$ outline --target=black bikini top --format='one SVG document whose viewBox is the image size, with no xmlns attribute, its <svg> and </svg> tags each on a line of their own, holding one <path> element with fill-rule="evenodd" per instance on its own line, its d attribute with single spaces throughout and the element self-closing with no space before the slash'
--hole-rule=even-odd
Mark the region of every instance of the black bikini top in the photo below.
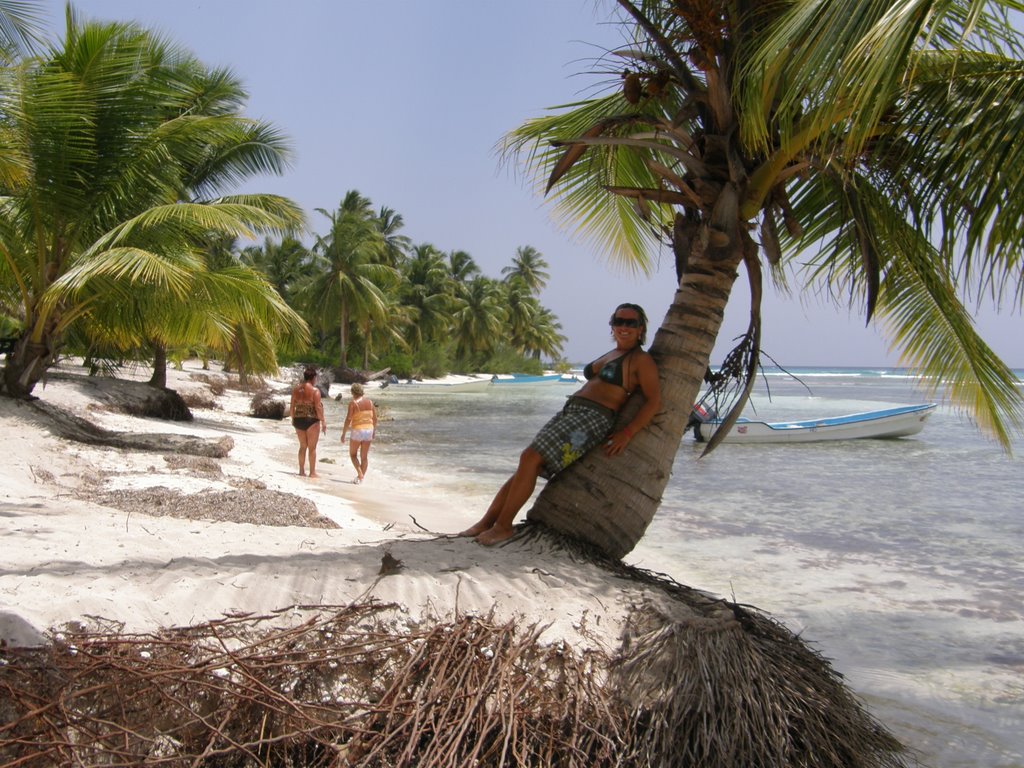
<svg viewBox="0 0 1024 768">
<path fill-rule="evenodd" d="M 638 347 L 634 347 L 622 355 L 604 364 L 596 376 L 605 382 L 626 389 L 624 385 L 623 371 L 625 359 L 635 351 Z M 583 374 L 585 379 L 589 380 L 595 377 L 593 363 L 588 363 L 583 370 Z"/>
</svg>

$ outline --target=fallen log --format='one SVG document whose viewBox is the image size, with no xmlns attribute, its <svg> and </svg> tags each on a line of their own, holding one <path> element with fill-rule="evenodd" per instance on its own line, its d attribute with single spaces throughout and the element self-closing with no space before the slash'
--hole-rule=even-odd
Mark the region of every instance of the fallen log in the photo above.
<svg viewBox="0 0 1024 768">
<path fill-rule="evenodd" d="M 86 444 L 170 454 L 184 454 L 224 459 L 235 445 L 230 435 L 219 438 L 203 438 L 165 433 L 132 433 L 107 430 L 43 400 L 37 399 L 25 403 L 44 418 L 46 425 L 55 435 Z"/>
</svg>

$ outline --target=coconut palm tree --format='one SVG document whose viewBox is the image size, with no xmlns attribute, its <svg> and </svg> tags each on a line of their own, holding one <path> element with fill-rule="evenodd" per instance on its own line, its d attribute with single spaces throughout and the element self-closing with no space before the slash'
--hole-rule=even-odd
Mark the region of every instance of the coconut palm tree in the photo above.
<svg viewBox="0 0 1024 768">
<path fill-rule="evenodd" d="M 607 253 L 647 266 L 653 245 L 673 249 L 678 290 L 650 350 L 659 363 L 664 410 L 617 461 L 593 454 L 544 491 L 529 516 L 587 540 L 618 557 L 633 549 L 658 506 L 740 267 L 748 274 L 751 304 L 749 328 L 741 343 L 723 362 L 722 394 L 733 398 L 727 425 L 739 415 L 759 364 L 763 275 L 783 276 L 804 250 L 818 253 L 799 277 L 843 301 L 858 302 L 883 328 L 908 363 L 930 380 L 947 385 L 952 400 L 1005 443 L 1024 422 L 1024 406 L 1013 375 L 975 332 L 964 298 L 1006 289 L 1017 306 L 1023 297 L 1019 243 L 1024 242 L 1024 144 L 1018 140 L 1024 85 L 1020 40 L 1003 14 L 1017 3 L 940 0 L 910 4 L 892 0 L 815 2 L 616 0 L 631 43 L 604 61 L 613 88 L 550 116 L 530 121 L 506 137 L 509 156 L 522 154 L 556 194 L 559 213 L 579 223 Z"/>
<path fill-rule="evenodd" d="M 404 264 L 400 292 L 401 304 L 410 311 L 410 321 L 407 327 L 407 341 L 417 349 L 430 342 L 440 340 L 450 326 L 453 298 L 448 270 L 444 255 L 431 244 L 424 243 L 414 247 L 411 256 Z"/>
<path fill-rule="evenodd" d="M 21 331 L 4 369 L 3 389 L 10 396 L 27 396 L 60 351 L 68 328 L 79 322 L 117 323 L 116 313 L 98 320 L 96 313 L 112 295 L 142 291 L 152 299 L 138 308 L 158 314 L 190 302 L 195 274 L 206 269 L 197 245 L 212 232 L 248 236 L 257 231 L 287 231 L 303 225 L 303 213 L 287 199 L 266 195 L 223 196 L 230 184 L 259 172 L 283 170 L 289 148 L 273 126 L 242 116 L 243 89 L 228 72 L 204 68 L 194 57 L 132 24 L 81 23 L 69 8 L 65 39 L 44 53 L 0 72 L 0 284 L 17 295 Z"/>
<path fill-rule="evenodd" d="M 561 356 L 564 345 L 567 340 L 565 336 L 560 332 L 562 327 L 552 311 L 539 305 L 537 311 L 534 315 L 532 323 L 522 340 L 524 353 L 531 354 L 534 358 L 539 360 L 542 355 L 547 355 L 549 360 L 557 360 Z"/>
<path fill-rule="evenodd" d="M 481 274 L 481 270 L 470 254 L 460 250 L 454 250 L 448 253 L 448 262 L 449 276 L 457 287 L 462 287 Z"/>
<path fill-rule="evenodd" d="M 41 39 L 40 30 L 42 16 L 40 3 L 24 2 L 24 0 L 0 0 L 0 63 L 6 64 L 15 60 L 21 55 L 38 45 Z"/>
<path fill-rule="evenodd" d="M 325 329 L 335 328 L 339 335 L 339 365 L 345 366 L 351 325 L 363 325 L 367 320 L 382 322 L 386 320 L 388 302 L 385 288 L 397 281 L 397 269 L 382 262 L 385 251 L 385 241 L 370 201 L 352 189 L 341 201 L 336 211 L 315 209 L 330 220 L 330 229 L 327 235 L 317 236 L 313 249 L 312 279 L 303 290 L 305 304 Z"/>
<path fill-rule="evenodd" d="M 415 313 L 411 307 L 401 304 L 393 288 L 383 291 L 384 304 L 383 312 L 372 316 L 365 316 L 360 325 L 364 370 L 369 370 L 374 361 L 380 358 L 376 350 L 385 349 L 395 349 L 407 351 L 410 347 L 405 337 L 412 322 Z"/>
<path fill-rule="evenodd" d="M 504 336 L 507 312 L 503 305 L 503 293 L 498 282 L 489 278 L 479 276 L 464 285 L 463 302 L 453 313 L 454 335 L 456 356 L 468 362 L 474 354 L 490 352 Z"/>
<path fill-rule="evenodd" d="M 309 343 L 308 327 L 299 315 L 289 307 L 262 275 L 246 265 L 234 264 L 212 269 L 199 266 L 190 273 L 187 301 L 169 302 L 159 288 L 131 286 L 118 281 L 109 281 L 106 291 L 99 294 L 80 324 L 88 338 L 109 354 L 149 350 L 153 360 L 152 386 L 166 387 L 167 350 L 184 347 L 200 347 L 220 356 L 230 369 L 237 370 L 244 381 L 249 374 L 269 374 L 277 371 L 277 350 L 279 346 L 294 350 L 305 346 Z"/>
<path fill-rule="evenodd" d="M 390 266 L 397 268 L 403 263 L 411 246 L 411 240 L 406 236 L 398 233 L 404 226 L 404 220 L 401 214 L 388 207 L 381 207 L 377 217 L 378 226 L 384 239 L 384 262 Z"/>
<path fill-rule="evenodd" d="M 507 327 L 505 335 L 512 347 L 521 354 L 526 353 L 528 345 L 527 340 L 542 307 L 533 295 L 525 280 L 517 276 L 507 275 L 502 284 L 505 295 L 504 299 L 507 315 Z"/>
<path fill-rule="evenodd" d="M 247 264 L 262 273 L 282 298 L 289 301 L 297 285 L 308 272 L 310 255 L 308 250 L 297 238 L 286 236 L 277 241 L 266 237 L 261 245 L 248 246 L 243 249 L 240 256 L 242 263 Z"/>
<path fill-rule="evenodd" d="M 550 275 L 546 270 L 550 267 L 542 256 L 534 247 L 528 245 L 517 248 L 516 254 L 511 265 L 502 268 L 501 272 L 507 282 L 516 279 L 521 280 L 533 295 L 538 295 L 547 284 Z"/>
</svg>

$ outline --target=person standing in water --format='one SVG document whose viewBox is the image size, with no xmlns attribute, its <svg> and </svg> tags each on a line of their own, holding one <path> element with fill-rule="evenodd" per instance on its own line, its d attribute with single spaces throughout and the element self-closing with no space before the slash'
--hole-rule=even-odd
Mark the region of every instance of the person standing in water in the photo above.
<svg viewBox="0 0 1024 768">
<path fill-rule="evenodd" d="M 513 519 L 532 494 L 538 477 L 551 478 L 603 442 L 606 455 L 618 456 L 635 435 L 648 424 L 660 408 L 661 400 L 657 367 L 652 357 L 640 347 L 646 342 L 647 318 L 640 305 L 626 303 L 618 306 L 609 320 L 615 348 L 587 365 L 583 372 L 587 383 L 569 398 L 565 407 L 545 425 L 521 455 L 515 472 L 497 493 L 485 514 L 475 525 L 461 532 L 459 536 L 473 536 L 480 544 L 491 545 L 513 536 Z M 628 425 L 617 431 L 612 431 L 619 412 L 632 394 L 639 389 L 646 400 Z"/>
<path fill-rule="evenodd" d="M 351 386 L 352 399 L 349 404 L 347 413 L 341 436 L 341 443 L 345 442 L 347 432 L 351 429 L 349 444 L 350 459 L 357 472 L 356 485 L 364 479 L 368 465 L 368 454 L 377 426 L 377 411 L 372 401 L 364 395 L 362 384 L 356 383 Z"/>
<path fill-rule="evenodd" d="M 299 442 L 298 457 L 299 475 L 304 477 L 307 455 L 309 463 L 309 477 L 317 477 L 316 468 L 317 446 L 321 430 L 325 433 L 327 429 L 320 390 L 314 385 L 318 372 L 314 366 L 309 366 L 304 369 L 303 383 L 293 389 L 290 404 L 290 416 Z"/>
</svg>

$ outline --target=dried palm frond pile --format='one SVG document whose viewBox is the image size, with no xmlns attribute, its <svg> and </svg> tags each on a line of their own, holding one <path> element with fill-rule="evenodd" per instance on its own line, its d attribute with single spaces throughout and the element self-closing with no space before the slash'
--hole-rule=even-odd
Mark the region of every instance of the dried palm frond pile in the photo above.
<svg viewBox="0 0 1024 768">
<path fill-rule="evenodd" d="M 61 765 L 120 766 L 548 766 L 694 765 L 709 766 L 903 766 L 898 744 L 867 715 L 827 666 L 799 640 L 769 620 L 745 610 L 679 624 L 648 610 L 638 611 L 619 658 L 537 641 L 544 628 L 466 616 L 449 623 L 410 625 L 396 606 L 371 603 L 334 608 L 292 608 L 271 616 L 241 616 L 144 635 L 80 629 L 57 634 L 48 648 L 0 652 L 0 765 L 29 767 Z"/>
</svg>

